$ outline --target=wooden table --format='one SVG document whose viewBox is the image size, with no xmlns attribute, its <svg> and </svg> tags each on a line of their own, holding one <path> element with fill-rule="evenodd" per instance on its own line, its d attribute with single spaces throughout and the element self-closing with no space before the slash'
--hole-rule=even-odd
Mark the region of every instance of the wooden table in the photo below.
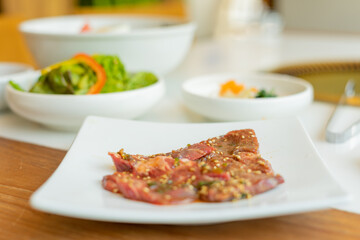
<svg viewBox="0 0 360 240">
<path fill-rule="evenodd" d="M 228 239 L 278 239 L 360 239 L 360 215 L 352 214 L 335 210 L 328 210 L 288 216 L 257 220 L 243 221 L 203 226 L 180 226 L 123 224 L 92 221 L 76 219 L 49 214 L 33 210 L 29 205 L 29 197 L 55 170 L 67 152 L 15 141 L 0 138 L 0 239 L 98 239 L 154 239 L 158 240 L 165 239 L 215 239 L 219 240 Z"/>
</svg>

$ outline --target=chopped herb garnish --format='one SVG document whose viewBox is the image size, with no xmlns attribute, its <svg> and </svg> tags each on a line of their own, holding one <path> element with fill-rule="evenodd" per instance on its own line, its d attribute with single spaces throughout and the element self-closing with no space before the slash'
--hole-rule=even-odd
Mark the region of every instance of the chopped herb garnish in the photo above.
<svg viewBox="0 0 360 240">
<path fill-rule="evenodd" d="M 199 189 L 203 186 L 210 186 L 216 182 L 219 182 L 217 181 L 199 181 L 196 187 Z"/>
<path fill-rule="evenodd" d="M 149 187 L 156 185 L 156 182 L 149 182 L 147 183 Z"/>
<path fill-rule="evenodd" d="M 241 194 L 241 199 L 243 199 L 247 198 L 248 194 L 244 193 Z"/>
<path fill-rule="evenodd" d="M 164 193 L 170 190 L 172 186 L 168 184 L 160 184 L 155 191 L 159 193 Z"/>
<path fill-rule="evenodd" d="M 277 97 L 277 96 L 274 92 L 273 90 L 267 91 L 264 89 L 262 89 L 257 93 L 256 98 L 266 98 L 273 97 Z"/>
<path fill-rule="evenodd" d="M 174 166 L 176 166 L 176 167 L 180 165 L 180 159 L 178 158 L 173 159 L 176 160 L 174 162 Z"/>
</svg>

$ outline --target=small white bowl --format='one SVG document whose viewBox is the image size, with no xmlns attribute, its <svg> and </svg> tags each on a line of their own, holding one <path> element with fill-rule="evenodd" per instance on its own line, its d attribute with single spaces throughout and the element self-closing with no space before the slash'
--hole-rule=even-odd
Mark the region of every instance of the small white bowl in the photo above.
<svg viewBox="0 0 360 240">
<path fill-rule="evenodd" d="M 6 99 L 12 111 L 21 116 L 27 119 L 47 126 L 56 129 L 70 131 L 76 131 L 81 125 L 83 121 L 87 116 L 92 115 L 120 118 L 121 119 L 131 119 L 139 117 L 148 111 L 161 99 L 165 91 L 164 80 L 158 76 L 159 82 L 143 88 L 121 92 L 89 95 L 44 94 L 24 92 L 16 90 L 9 84 L 6 87 Z M 40 75 L 38 72 L 37 77 L 27 78 L 28 81 L 18 84 L 26 90 L 30 88 Z"/>
<path fill-rule="evenodd" d="M 313 88 L 309 83 L 301 79 L 285 75 L 262 73 L 243 74 L 235 73 L 229 73 L 225 74 L 207 75 L 193 78 L 186 81 L 182 86 L 182 92 L 185 103 L 189 109 L 202 115 L 210 119 L 218 121 L 229 121 L 256 120 L 278 118 L 295 115 L 311 103 L 313 99 Z M 221 84 L 232 79 L 237 82 L 245 84 L 246 87 L 255 87 L 259 89 L 274 90 L 278 96 L 274 98 L 257 98 L 253 99 L 233 98 L 227 98 L 219 97 L 218 94 Z"/>
<path fill-rule="evenodd" d="M 95 54 L 118 55 L 121 59 L 129 71 L 149 71 L 161 74 L 166 74 L 178 66 L 185 56 L 191 46 L 195 29 L 195 24 L 169 18 L 153 17 L 142 17 L 114 15 L 75 15 L 73 16 L 65 16 L 36 19 L 23 22 L 20 26 L 20 30 L 24 36 L 27 44 L 35 59 L 39 67 L 42 68 L 70 58 L 77 53 L 82 52 L 89 54 Z M 80 33 L 80 29 L 85 23 L 89 23 L 91 27 L 98 28 L 111 26 L 124 25 L 123 31 L 117 31 L 101 33 Z"/>
<path fill-rule="evenodd" d="M 20 82 L 22 78 L 23 79 L 25 78 L 23 77 L 27 75 L 34 69 L 30 66 L 25 64 L 8 62 L 1 62 L 0 65 L 0 110 L 3 110 L 7 108 L 7 105 L 5 99 L 5 88 L 7 84 L 10 80 L 15 80 L 13 81 Z"/>
</svg>

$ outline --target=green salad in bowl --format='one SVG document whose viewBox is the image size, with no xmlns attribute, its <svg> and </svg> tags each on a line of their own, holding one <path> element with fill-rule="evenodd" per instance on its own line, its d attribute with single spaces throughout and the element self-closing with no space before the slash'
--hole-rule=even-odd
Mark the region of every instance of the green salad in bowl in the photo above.
<svg viewBox="0 0 360 240">
<path fill-rule="evenodd" d="M 160 101 L 166 90 L 164 80 L 161 76 L 146 72 L 131 73 L 126 71 L 118 56 L 98 55 L 89 56 L 81 53 L 68 60 L 50 66 L 38 71 L 34 71 L 17 79 L 6 86 L 5 93 L 6 100 L 11 110 L 20 116 L 29 120 L 57 130 L 77 131 L 86 117 L 91 115 L 114 118 L 127 119 L 138 118 L 147 112 Z"/>
<path fill-rule="evenodd" d="M 41 70 L 41 75 L 35 84 L 30 88 L 29 92 L 33 93 L 52 94 L 67 94 L 80 95 L 106 93 L 119 92 L 142 88 L 156 83 L 158 79 L 153 73 L 145 72 L 130 73 L 126 71 L 124 66 L 119 57 L 110 55 L 93 55 L 91 56 L 83 53 L 79 53 L 72 58 L 68 60 L 52 65 Z M 11 81 L 10 84 L 17 90 L 24 91 L 17 83 Z"/>
</svg>

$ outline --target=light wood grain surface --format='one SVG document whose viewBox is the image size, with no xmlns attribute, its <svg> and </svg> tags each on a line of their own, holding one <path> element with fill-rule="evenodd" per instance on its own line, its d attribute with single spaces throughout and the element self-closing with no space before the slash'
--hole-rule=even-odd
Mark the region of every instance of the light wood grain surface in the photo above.
<svg viewBox="0 0 360 240">
<path fill-rule="evenodd" d="M 242 221 L 221 224 L 202 226 L 177 226 L 155 225 L 143 225 L 112 223 L 82 220 L 48 214 L 34 210 L 29 205 L 29 197 L 55 170 L 65 155 L 64 151 L 57 150 L 11 140 L 0 138 L 0 239 L 114 239 L 147 239 L 151 240 L 174 239 L 204 239 L 208 240 L 215 239 L 305 239 L 360 239 L 360 215 L 352 214 L 335 210 L 328 210 L 295 215 L 258 220 Z"/>
</svg>

